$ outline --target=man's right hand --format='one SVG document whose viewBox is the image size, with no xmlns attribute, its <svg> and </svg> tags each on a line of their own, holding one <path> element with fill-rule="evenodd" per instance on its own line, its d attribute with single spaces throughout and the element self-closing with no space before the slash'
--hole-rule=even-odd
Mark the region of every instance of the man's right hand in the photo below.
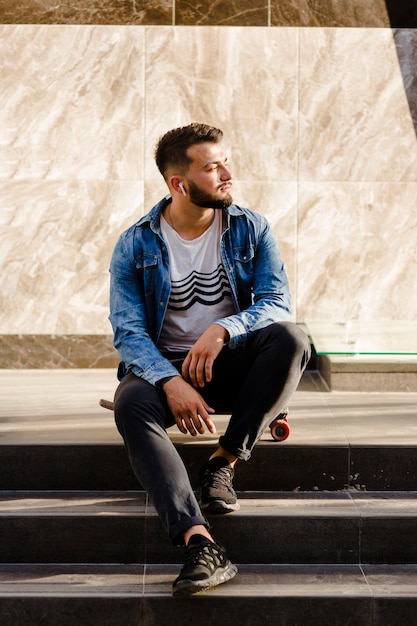
<svg viewBox="0 0 417 626">
<path fill-rule="evenodd" d="M 209 406 L 195 388 L 180 376 L 174 376 L 163 385 L 162 388 L 166 395 L 168 405 L 172 413 L 178 428 L 184 434 L 190 433 L 193 436 L 197 436 L 197 433 L 203 434 L 206 427 L 209 432 L 213 434 L 216 432 L 215 426 L 209 415 L 216 411 Z"/>
</svg>

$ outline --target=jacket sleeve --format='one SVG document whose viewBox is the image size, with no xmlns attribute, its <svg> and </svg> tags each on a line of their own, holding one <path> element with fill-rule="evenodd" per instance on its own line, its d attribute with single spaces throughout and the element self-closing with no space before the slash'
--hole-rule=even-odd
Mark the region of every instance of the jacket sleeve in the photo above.
<svg viewBox="0 0 417 626">
<path fill-rule="evenodd" d="M 246 251 L 243 257 L 239 257 L 238 250 L 234 254 L 234 274 L 236 278 L 236 286 L 240 311 L 234 315 L 216 321 L 229 332 L 229 348 L 235 348 L 245 344 L 248 337 L 274 322 L 291 320 L 291 301 L 287 276 L 273 233 L 266 219 L 258 215 L 259 220 L 255 229 L 255 244 L 252 248 L 252 252 Z M 242 302 L 240 295 L 243 291 L 247 293 L 251 292 L 251 302 Z M 239 283 L 245 282 L 246 288 L 242 289 Z"/>
<path fill-rule="evenodd" d="M 114 335 L 114 345 L 118 352 L 126 372 L 130 371 L 154 385 L 161 379 L 177 375 L 178 372 L 172 364 L 162 356 L 150 335 L 145 304 L 143 284 L 137 272 L 126 251 L 122 236 L 116 245 L 112 257 L 110 268 L 110 320 Z"/>
</svg>

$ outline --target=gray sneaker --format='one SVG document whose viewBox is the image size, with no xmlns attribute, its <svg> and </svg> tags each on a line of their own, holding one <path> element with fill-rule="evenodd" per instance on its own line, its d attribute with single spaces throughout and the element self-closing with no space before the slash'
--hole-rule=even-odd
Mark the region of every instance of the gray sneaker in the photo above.
<svg viewBox="0 0 417 626">
<path fill-rule="evenodd" d="M 239 510 L 240 507 L 232 482 L 234 475 L 234 469 L 224 457 L 215 457 L 200 469 L 200 506 L 204 511 L 214 513 L 227 513 Z"/>
<path fill-rule="evenodd" d="M 237 567 L 231 563 L 227 556 L 225 549 L 221 544 L 212 542 L 202 535 L 193 535 L 190 539 L 186 551 L 185 563 L 179 575 L 173 583 L 173 596 L 188 596 L 208 589 L 228 581 L 236 575 L 237 571 Z"/>
</svg>

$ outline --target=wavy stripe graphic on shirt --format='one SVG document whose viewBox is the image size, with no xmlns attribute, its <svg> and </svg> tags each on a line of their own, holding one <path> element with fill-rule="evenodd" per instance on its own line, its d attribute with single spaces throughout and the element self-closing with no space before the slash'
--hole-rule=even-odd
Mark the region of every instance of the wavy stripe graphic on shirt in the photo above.
<svg viewBox="0 0 417 626">
<path fill-rule="evenodd" d="M 218 304 L 226 297 L 231 296 L 230 288 L 226 273 L 222 264 L 219 264 L 217 268 L 211 273 L 204 273 L 193 271 L 181 281 L 172 281 L 171 286 L 171 293 L 168 306 L 169 309 L 179 311 L 186 311 L 196 303 L 211 306 Z"/>
</svg>

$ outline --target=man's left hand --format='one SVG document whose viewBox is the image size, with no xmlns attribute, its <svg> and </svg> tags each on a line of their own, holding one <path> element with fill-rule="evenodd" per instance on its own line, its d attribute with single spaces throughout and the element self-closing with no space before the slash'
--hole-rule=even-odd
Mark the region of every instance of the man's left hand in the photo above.
<svg viewBox="0 0 417 626">
<path fill-rule="evenodd" d="M 188 381 L 195 387 L 204 387 L 204 385 L 212 380 L 212 371 L 214 362 L 228 338 L 228 333 L 225 328 L 218 324 L 211 324 L 203 333 L 190 350 L 187 355 L 182 366 L 182 375 L 184 379 Z"/>
</svg>

